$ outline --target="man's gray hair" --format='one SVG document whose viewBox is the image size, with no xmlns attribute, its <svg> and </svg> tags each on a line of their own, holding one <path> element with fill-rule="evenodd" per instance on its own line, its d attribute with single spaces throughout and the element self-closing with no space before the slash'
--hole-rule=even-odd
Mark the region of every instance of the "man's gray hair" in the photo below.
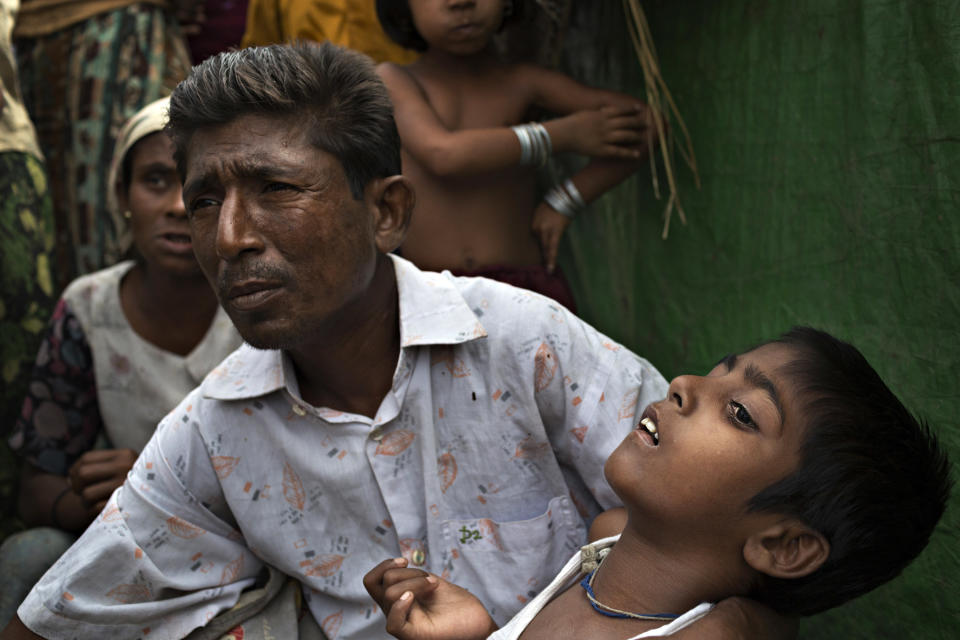
<svg viewBox="0 0 960 640">
<path fill-rule="evenodd" d="M 186 79 L 177 86 L 170 97 L 169 121 L 166 130 L 174 142 L 176 160 L 181 176 L 186 176 L 186 149 L 193 135 L 197 130 L 226 124 L 243 115 L 286 116 L 303 117 L 312 145 L 340 159 L 354 198 L 360 199 L 370 179 L 400 174 L 400 142 L 388 93 L 368 56 L 326 42 L 322 44 L 301 43 L 255 47 L 221 53 L 194 67 Z"/>
</svg>

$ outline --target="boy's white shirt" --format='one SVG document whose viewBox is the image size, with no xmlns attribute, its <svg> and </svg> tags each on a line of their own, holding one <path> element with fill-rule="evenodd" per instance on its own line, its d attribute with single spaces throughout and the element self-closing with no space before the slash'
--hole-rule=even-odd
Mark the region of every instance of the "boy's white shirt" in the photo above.
<svg viewBox="0 0 960 640">
<path fill-rule="evenodd" d="M 570 559 L 559 573 L 543 591 L 535 597 L 507 623 L 496 632 L 488 637 L 488 640 L 516 640 L 539 612 L 556 596 L 582 578 L 584 574 L 581 570 L 582 552 L 578 551 Z M 668 636 L 688 626 L 703 617 L 713 608 L 714 604 L 704 602 L 691 609 L 672 621 L 662 626 L 631 637 L 625 640 L 636 640 L 642 638 Z M 620 536 L 616 535 L 590 543 L 597 551 L 612 547 Z"/>
</svg>

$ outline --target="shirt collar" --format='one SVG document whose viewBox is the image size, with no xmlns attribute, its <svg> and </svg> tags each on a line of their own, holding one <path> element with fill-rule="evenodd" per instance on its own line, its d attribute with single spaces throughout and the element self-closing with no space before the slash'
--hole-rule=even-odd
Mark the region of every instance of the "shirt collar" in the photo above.
<svg viewBox="0 0 960 640">
<path fill-rule="evenodd" d="M 459 344 L 486 337 L 487 332 L 456 287 L 450 273 L 423 272 L 404 258 L 391 254 L 397 280 L 400 318 L 400 336 L 402 349 L 418 346 Z M 286 354 L 278 350 L 260 350 L 245 344 L 207 375 L 201 387 L 204 397 L 223 400 L 233 400 L 254 398 L 285 388 L 297 399 L 299 394 L 292 362 Z"/>
<path fill-rule="evenodd" d="M 443 345 L 458 344 L 485 337 L 487 333 L 475 313 L 468 305 L 460 292 L 456 287 L 449 272 L 438 273 L 422 271 L 410 262 L 398 256 L 390 254 L 394 264 L 399 294 L 401 347 L 425 345 Z"/>
</svg>

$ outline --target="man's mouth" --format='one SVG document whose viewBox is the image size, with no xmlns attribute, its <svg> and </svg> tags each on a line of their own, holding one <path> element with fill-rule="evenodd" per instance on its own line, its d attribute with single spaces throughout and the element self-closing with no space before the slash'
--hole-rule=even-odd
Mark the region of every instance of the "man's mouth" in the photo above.
<svg viewBox="0 0 960 640">
<path fill-rule="evenodd" d="M 231 306 L 241 310 L 250 310 L 262 304 L 280 290 L 280 284 L 272 282 L 260 281 L 248 281 L 230 288 L 227 292 L 225 298 Z"/>
<path fill-rule="evenodd" d="M 640 422 L 639 427 L 647 432 L 652 438 L 655 446 L 659 444 L 659 436 L 657 428 L 650 418 L 644 417 Z"/>
</svg>

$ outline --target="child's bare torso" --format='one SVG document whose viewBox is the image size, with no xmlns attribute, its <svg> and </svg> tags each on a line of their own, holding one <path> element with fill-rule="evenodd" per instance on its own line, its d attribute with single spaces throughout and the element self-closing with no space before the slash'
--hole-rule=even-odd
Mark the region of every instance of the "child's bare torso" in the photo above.
<svg viewBox="0 0 960 640">
<path fill-rule="evenodd" d="M 417 200 L 409 232 L 401 250 L 403 255 L 425 269 L 453 269 L 470 270 L 490 266 L 513 266 L 541 264 L 540 248 L 530 229 L 535 204 L 535 171 L 530 167 L 508 169 L 479 175 L 445 177 L 436 175 L 410 155 L 403 152 L 403 172 L 414 184 Z M 441 122 L 450 130 L 511 126 L 522 122 L 530 107 L 528 93 L 518 86 L 511 66 L 499 65 L 483 71 L 456 74 L 415 63 L 405 68 L 422 90 Z"/>
</svg>

